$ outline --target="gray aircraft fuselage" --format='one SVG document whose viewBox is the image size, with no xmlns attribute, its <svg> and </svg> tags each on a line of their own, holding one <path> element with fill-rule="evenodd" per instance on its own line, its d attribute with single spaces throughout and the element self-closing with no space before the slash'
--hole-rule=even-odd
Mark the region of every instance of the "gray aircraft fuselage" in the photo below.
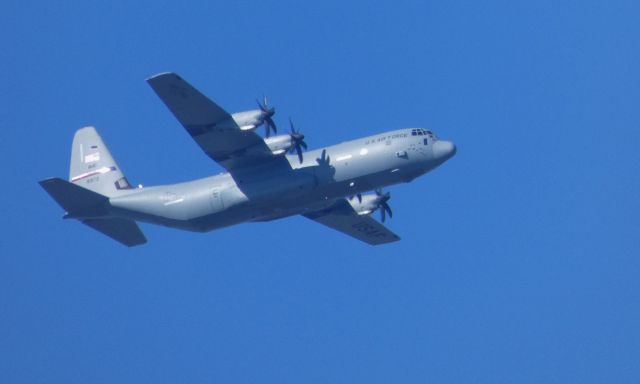
<svg viewBox="0 0 640 384">
<path fill-rule="evenodd" d="M 303 153 L 305 158 L 301 164 L 296 155 L 285 155 L 292 169 L 287 172 L 263 171 L 260 166 L 253 167 L 244 174 L 223 173 L 213 176 L 177 184 L 148 187 L 120 191 L 109 199 L 113 215 L 186 230 L 202 232 L 251 221 L 266 221 L 323 209 L 332 205 L 336 200 L 397 183 L 411 181 L 437 167 L 455 154 L 456 149 L 453 143 L 437 139 L 431 131 L 410 128 L 391 131 Z M 350 198 L 349 203 L 358 211 L 362 211 L 358 205 L 364 203 Z"/>
</svg>

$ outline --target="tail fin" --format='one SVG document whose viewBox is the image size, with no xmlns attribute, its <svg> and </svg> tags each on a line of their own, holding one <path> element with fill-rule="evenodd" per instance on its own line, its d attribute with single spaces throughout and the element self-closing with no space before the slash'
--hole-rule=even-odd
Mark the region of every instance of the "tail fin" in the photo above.
<svg viewBox="0 0 640 384">
<path fill-rule="evenodd" d="M 134 220 L 120 218 L 100 217 L 108 214 L 108 197 L 78 186 L 74 184 L 58 178 L 52 178 L 40 181 L 40 184 L 62 208 L 68 211 L 64 218 L 77 218 L 84 224 L 102 233 L 127 246 L 132 246 L 146 243 L 146 239 Z"/>
<path fill-rule="evenodd" d="M 115 196 L 118 190 L 132 189 L 104 143 L 94 127 L 84 127 L 75 132 L 72 147 L 69 182 L 58 178 L 44 180 L 39 183 L 62 208 L 66 210 L 65 218 L 77 218 L 84 224 L 127 246 L 132 246 L 146 243 L 146 238 L 134 220 L 122 218 L 109 217 L 109 197 Z"/>
<path fill-rule="evenodd" d="M 76 131 L 73 141 L 70 165 L 70 173 L 69 177 L 70 181 L 76 185 L 109 197 L 115 195 L 118 190 L 127 189 L 131 189 L 130 185 L 119 168 L 102 139 L 94 127 L 85 127 Z"/>
</svg>

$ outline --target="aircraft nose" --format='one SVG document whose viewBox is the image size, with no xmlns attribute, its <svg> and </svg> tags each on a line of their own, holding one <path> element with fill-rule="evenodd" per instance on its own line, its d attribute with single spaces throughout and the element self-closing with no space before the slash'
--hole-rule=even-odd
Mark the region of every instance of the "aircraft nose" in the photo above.
<svg viewBox="0 0 640 384">
<path fill-rule="evenodd" d="M 454 143 L 449 141 L 437 140 L 433 145 L 433 150 L 434 156 L 438 159 L 446 160 L 452 157 L 456 154 L 457 149 Z"/>
</svg>

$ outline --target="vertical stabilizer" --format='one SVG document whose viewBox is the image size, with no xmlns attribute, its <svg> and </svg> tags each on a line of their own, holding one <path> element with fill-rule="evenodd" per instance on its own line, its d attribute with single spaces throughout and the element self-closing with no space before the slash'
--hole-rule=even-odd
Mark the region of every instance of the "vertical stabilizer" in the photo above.
<svg viewBox="0 0 640 384">
<path fill-rule="evenodd" d="M 94 127 L 85 127 L 76 131 L 73 141 L 70 165 L 70 171 L 69 180 L 74 184 L 106 196 L 114 196 L 118 190 L 131 188 L 129 184 L 104 143 L 102 139 Z"/>
</svg>

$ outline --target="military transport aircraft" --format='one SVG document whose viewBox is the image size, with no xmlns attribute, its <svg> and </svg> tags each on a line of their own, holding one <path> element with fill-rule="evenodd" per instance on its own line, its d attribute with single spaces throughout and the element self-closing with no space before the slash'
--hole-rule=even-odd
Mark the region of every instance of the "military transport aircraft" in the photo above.
<svg viewBox="0 0 640 384">
<path fill-rule="evenodd" d="M 372 245 L 392 242 L 401 239 L 370 215 L 379 210 L 382 222 L 393 213 L 388 204 L 390 195 L 381 191 L 382 187 L 402 182 L 409 182 L 442 164 L 456 153 L 456 146 L 450 141 L 439 140 L 432 131 L 420 128 L 399 129 L 303 153 L 305 136 L 291 124 L 291 133 L 269 137 L 269 130 L 275 128 L 272 118 L 275 110 L 259 102 L 260 109 L 231 115 L 209 99 L 175 73 L 162 73 L 147 79 L 149 84 L 196 142 L 209 157 L 226 169 L 224 173 L 184 183 L 151 187 L 131 186 L 94 127 L 81 128 L 75 134 L 72 146 L 69 181 L 58 178 L 45 179 L 39 183 L 66 212 L 63 218 L 73 218 L 127 246 L 143 244 L 147 241 L 135 221 L 151 223 L 186 230 L 204 232 L 246 222 L 268 221 L 298 214 Z M 254 131 L 260 124 L 266 127 L 268 137 L 263 139 Z"/>
</svg>

